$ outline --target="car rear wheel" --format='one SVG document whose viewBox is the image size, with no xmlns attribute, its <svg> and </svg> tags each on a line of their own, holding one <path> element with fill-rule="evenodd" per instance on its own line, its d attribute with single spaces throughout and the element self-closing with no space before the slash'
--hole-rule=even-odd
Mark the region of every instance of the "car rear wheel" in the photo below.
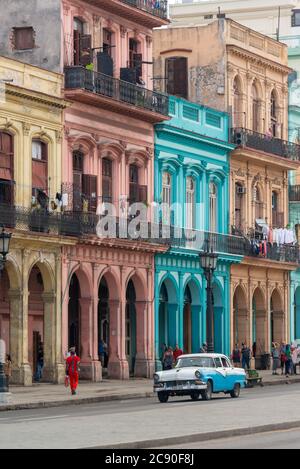
<svg viewBox="0 0 300 469">
<path fill-rule="evenodd" d="M 166 403 L 168 401 L 169 397 L 168 393 L 164 392 L 158 392 L 158 398 L 161 403 Z"/>
<path fill-rule="evenodd" d="M 212 385 L 210 381 L 208 381 L 206 390 L 201 392 L 202 398 L 202 399 L 207 401 L 212 399 Z"/>
<path fill-rule="evenodd" d="M 231 397 L 234 398 L 238 398 L 240 395 L 240 385 L 241 384 L 237 383 L 234 385 L 234 389 L 230 392 Z"/>
<path fill-rule="evenodd" d="M 198 400 L 200 395 L 199 392 L 193 391 L 195 392 L 192 392 L 190 396 L 193 401 L 197 401 Z"/>
</svg>

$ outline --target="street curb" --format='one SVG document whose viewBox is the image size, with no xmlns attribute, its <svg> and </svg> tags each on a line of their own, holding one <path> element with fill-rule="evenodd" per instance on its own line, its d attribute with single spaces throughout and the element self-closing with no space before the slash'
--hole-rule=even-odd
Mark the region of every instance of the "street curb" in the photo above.
<svg viewBox="0 0 300 469">
<path fill-rule="evenodd" d="M 69 406 L 74 405 L 91 404 L 104 402 L 137 399 L 149 398 L 155 396 L 153 392 L 144 392 L 142 393 L 134 393 L 122 395 L 109 395 L 86 398 L 79 398 L 75 400 L 70 396 L 70 400 L 50 401 L 42 401 L 33 403 L 17 404 L 0 405 L 0 412 L 9 411 L 21 410 L 34 409 L 47 408 Z"/>
<path fill-rule="evenodd" d="M 50 408 L 67 406 L 76 405 L 91 404 L 105 402 L 125 400 L 136 399 L 150 398 L 155 397 L 154 392 L 145 392 L 125 394 L 109 395 L 89 397 L 86 397 L 74 399 L 70 396 L 70 400 L 46 401 L 41 401 L 33 403 L 16 404 L 0 405 L 0 412 L 33 409 Z M 288 378 L 283 378 L 281 382 L 281 380 L 271 381 L 267 381 L 262 383 L 262 387 L 267 386 L 271 386 L 288 384 L 295 384 L 300 383 L 300 377 L 298 378 L 289 380 Z M 254 388 L 254 386 L 248 389 Z"/>
<path fill-rule="evenodd" d="M 300 420 L 297 421 L 271 424 L 252 427 L 247 427 L 236 429 L 232 429 L 213 432 L 195 434 L 169 437 L 165 438 L 140 441 L 103 446 L 89 447 L 84 449 L 144 449 L 164 448 L 168 446 L 173 446 L 179 443 L 180 445 L 184 444 L 202 442 L 240 436 L 251 435 L 261 433 L 267 433 L 273 431 L 282 431 L 300 427 Z"/>
</svg>

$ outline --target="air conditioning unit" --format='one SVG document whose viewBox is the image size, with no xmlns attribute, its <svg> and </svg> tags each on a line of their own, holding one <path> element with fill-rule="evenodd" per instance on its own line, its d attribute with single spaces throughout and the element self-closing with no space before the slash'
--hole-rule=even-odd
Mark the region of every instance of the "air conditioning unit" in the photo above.
<svg viewBox="0 0 300 469">
<path fill-rule="evenodd" d="M 239 194 L 245 194 L 246 192 L 246 187 L 242 186 L 237 186 L 236 189 L 236 193 Z"/>
</svg>

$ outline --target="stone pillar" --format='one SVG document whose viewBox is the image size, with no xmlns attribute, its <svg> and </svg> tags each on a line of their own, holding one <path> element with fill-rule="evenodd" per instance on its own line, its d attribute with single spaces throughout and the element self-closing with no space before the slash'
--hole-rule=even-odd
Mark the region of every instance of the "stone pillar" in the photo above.
<svg viewBox="0 0 300 469">
<path fill-rule="evenodd" d="M 55 295 L 52 291 L 51 293 L 43 293 L 44 309 L 44 360 L 43 377 L 43 381 L 50 382 L 55 382 L 56 368 L 55 340 L 56 318 Z"/>
<path fill-rule="evenodd" d="M 27 317 L 25 321 L 23 310 L 23 305 L 28 303 L 28 290 L 26 293 L 27 298 L 24 303 L 24 296 L 25 293 L 20 290 L 9 290 L 10 308 L 10 352 L 12 359 L 12 377 L 11 382 L 17 384 L 21 384 L 25 386 L 32 386 L 32 371 L 28 359 L 28 330 Z"/>
<path fill-rule="evenodd" d="M 82 379 L 93 380 L 93 374 L 92 351 L 92 332 L 91 328 L 92 324 L 92 314 L 91 310 L 92 304 L 92 298 L 82 298 L 79 300 L 80 306 L 80 326 L 81 346 L 80 355 L 81 361 L 80 370 L 80 376 Z"/>
<path fill-rule="evenodd" d="M 91 348 L 92 361 L 93 367 L 92 371 L 93 377 L 93 381 L 98 382 L 102 381 L 102 367 L 101 363 L 99 359 L 98 350 L 98 304 L 99 300 L 98 295 L 98 265 L 94 263 L 93 268 L 93 299 L 94 299 L 92 307 L 92 322 L 91 341 L 92 339 Z"/>
<path fill-rule="evenodd" d="M 110 308 L 110 346 L 108 368 L 108 377 L 118 379 L 129 379 L 129 368 L 125 353 L 125 304 L 124 306 L 118 301 L 111 301 L 109 302 Z"/>
<path fill-rule="evenodd" d="M 149 303 L 145 301 L 136 302 L 136 348 L 135 376 L 140 377 L 146 377 L 150 378 L 153 374 L 154 369 L 154 365 L 153 361 L 149 355 L 149 348 L 148 344 L 149 340 L 148 316 L 149 312 Z"/>
</svg>

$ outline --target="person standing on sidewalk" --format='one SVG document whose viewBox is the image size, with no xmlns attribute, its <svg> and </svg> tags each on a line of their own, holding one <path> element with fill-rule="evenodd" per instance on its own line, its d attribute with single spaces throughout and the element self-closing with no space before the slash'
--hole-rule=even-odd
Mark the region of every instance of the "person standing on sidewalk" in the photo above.
<svg viewBox="0 0 300 469">
<path fill-rule="evenodd" d="M 250 348 L 247 345 L 243 343 L 242 346 L 242 351 L 241 349 L 242 357 L 242 369 L 243 367 L 246 371 L 246 367 L 249 371 L 250 368 L 250 364 L 251 354 Z"/>
<path fill-rule="evenodd" d="M 8 353 L 6 356 L 6 360 L 4 366 L 4 373 L 6 377 L 7 386 L 9 389 L 9 385 L 10 379 L 12 375 L 12 362 L 11 357 Z"/>
<path fill-rule="evenodd" d="M 285 355 L 286 359 L 285 364 L 285 372 L 287 378 L 291 373 L 292 359 L 291 347 L 290 344 L 287 344 L 285 348 Z"/>
<path fill-rule="evenodd" d="M 280 357 L 281 371 L 281 375 L 283 375 L 284 374 L 284 370 L 286 359 L 285 351 L 286 347 L 285 342 L 281 342 L 280 351 Z"/>
<path fill-rule="evenodd" d="M 70 384 L 71 392 L 72 395 L 76 395 L 76 390 L 78 386 L 79 376 L 79 369 L 80 359 L 76 354 L 76 352 L 75 347 L 71 347 L 70 350 L 70 356 L 67 358 L 66 363 L 66 375 L 69 376 L 69 380 Z"/>
<path fill-rule="evenodd" d="M 235 347 L 232 352 L 232 357 L 233 365 L 236 367 L 240 368 L 241 364 L 241 352 L 239 348 L 238 344 L 235 344 Z"/>
<path fill-rule="evenodd" d="M 272 375 L 278 375 L 277 370 L 279 368 L 280 364 L 280 352 L 279 345 L 275 342 L 273 342 L 272 345 L 272 356 L 273 360 L 272 369 Z"/>
</svg>

